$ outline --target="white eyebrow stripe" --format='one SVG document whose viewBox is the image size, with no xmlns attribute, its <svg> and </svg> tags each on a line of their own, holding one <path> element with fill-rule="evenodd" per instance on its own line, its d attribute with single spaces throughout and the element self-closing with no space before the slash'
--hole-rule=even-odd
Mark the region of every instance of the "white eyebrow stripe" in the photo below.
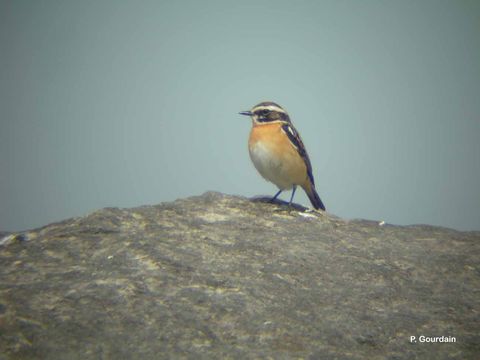
<svg viewBox="0 0 480 360">
<path fill-rule="evenodd" d="M 261 110 L 266 110 L 275 111 L 283 113 L 285 113 L 287 112 L 283 109 L 277 106 L 273 105 L 270 105 L 266 106 L 259 106 L 252 109 L 252 112 L 255 112 Z"/>
</svg>

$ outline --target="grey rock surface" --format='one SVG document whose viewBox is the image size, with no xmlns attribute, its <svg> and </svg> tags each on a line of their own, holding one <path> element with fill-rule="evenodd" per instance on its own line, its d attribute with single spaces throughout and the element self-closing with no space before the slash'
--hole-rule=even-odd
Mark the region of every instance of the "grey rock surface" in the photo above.
<svg viewBox="0 0 480 360">
<path fill-rule="evenodd" d="M 462 232 L 431 226 L 395 226 L 362 220 L 346 221 L 325 213 L 304 212 L 296 208 L 210 192 L 200 196 L 157 205 L 128 209 L 106 208 L 80 218 L 71 219 L 19 234 L 11 234 L 0 240 L 0 359 L 158 359 L 165 358 L 218 359 L 224 358 L 387 359 L 480 359 L 480 232 Z M 455 343 L 410 343 L 410 336 L 455 336 Z"/>
</svg>

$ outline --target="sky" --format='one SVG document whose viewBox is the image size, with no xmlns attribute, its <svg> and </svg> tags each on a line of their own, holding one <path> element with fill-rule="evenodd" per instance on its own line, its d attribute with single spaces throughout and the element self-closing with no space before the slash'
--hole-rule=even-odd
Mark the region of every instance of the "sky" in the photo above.
<svg viewBox="0 0 480 360">
<path fill-rule="evenodd" d="M 330 213 L 346 219 L 361 218 L 402 225 L 429 224 L 464 230 L 480 230 L 480 2 L 439 0 L 363 1 L 208 1 L 72 1 L 0 1 L 0 231 L 20 231 L 88 213 L 102 207 L 131 207 L 154 204 L 214 191 L 248 197 L 275 194 L 278 188 L 262 179 L 249 160 L 247 144 L 251 121 L 237 112 L 247 110 L 262 101 L 275 101 L 285 108 L 302 137 L 312 163 L 317 190 Z M 301 189 L 295 194 L 295 202 L 310 205 Z"/>
</svg>

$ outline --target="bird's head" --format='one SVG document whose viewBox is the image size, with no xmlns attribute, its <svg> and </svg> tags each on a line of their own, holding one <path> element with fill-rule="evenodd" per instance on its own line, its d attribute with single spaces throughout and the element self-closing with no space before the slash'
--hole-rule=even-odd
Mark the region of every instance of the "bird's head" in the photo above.
<svg viewBox="0 0 480 360">
<path fill-rule="evenodd" d="M 242 115 L 251 116 L 254 125 L 259 125 L 274 122 L 286 122 L 291 123 L 287 112 L 279 105 L 273 102 L 262 102 L 253 107 L 250 111 L 245 111 L 238 113 Z"/>
</svg>

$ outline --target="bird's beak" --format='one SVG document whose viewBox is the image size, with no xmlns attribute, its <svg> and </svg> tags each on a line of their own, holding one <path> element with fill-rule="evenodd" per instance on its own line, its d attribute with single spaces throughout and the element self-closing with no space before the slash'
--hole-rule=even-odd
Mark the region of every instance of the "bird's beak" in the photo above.
<svg viewBox="0 0 480 360">
<path fill-rule="evenodd" d="M 251 116 L 254 114 L 250 111 L 243 111 L 238 114 L 249 116 Z"/>
</svg>

